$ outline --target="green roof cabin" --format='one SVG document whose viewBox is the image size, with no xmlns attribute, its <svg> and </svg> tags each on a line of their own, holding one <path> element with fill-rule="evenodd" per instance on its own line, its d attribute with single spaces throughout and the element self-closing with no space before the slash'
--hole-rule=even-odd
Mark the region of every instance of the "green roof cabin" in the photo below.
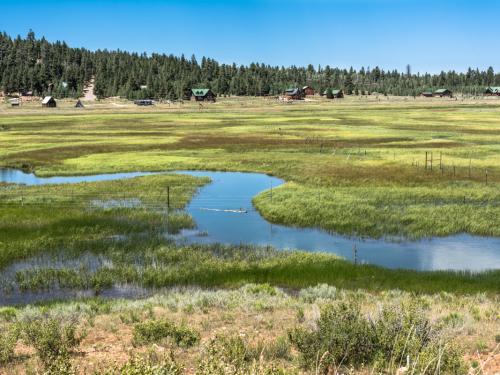
<svg viewBox="0 0 500 375">
<path fill-rule="evenodd" d="M 434 92 L 434 97 L 452 97 L 453 95 L 453 94 L 450 90 L 443 88 L 444 89 L 439 89 Z"/>
<path fill-rule="evenodd" d="M 211 89 L 200 89 L 196 88 L 198 89 L 192 89 L 191 92 L 191 100 L 196 101 L 204 101 L 215 102 L 216 100 L 216 96 Z"/>
<path fill-rule="evenodd" d="M 500 96 L 500 87 L 491 87 L 491 86 L 485 89 L 484 95 L 489 96 Z"/>
<path fill-rule="evenodd" d="M 332 96 L 331 99 L 337 99 L 344 98 L 344 94 L 343 90 L 339 89 L 332 89 L 331 92 L 332 92 Z M 328 97 L 328 89 L 323 92 L 323 95 Z"/>
</svg>

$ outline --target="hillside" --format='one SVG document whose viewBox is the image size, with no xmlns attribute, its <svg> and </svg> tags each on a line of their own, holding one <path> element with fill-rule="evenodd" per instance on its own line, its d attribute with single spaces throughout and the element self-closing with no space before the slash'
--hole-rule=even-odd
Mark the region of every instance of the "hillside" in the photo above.
<svg viewBox="0 0 500 375">
<path fill-rule="evenodd" d="M 162 54 L 151 55 L 105 50 L 92 51 L 82 48 L 73 48 L 62 42 L 49 42 L 44 38 L 38 39 L 31 31 L 25 38 L 19 37 L 13 38 L 5 33 L 0 34 L 0 87 L 5 94 L 32 91 L 34 95 L 41 96 L 50 92 L 57 97 L 82 97 L 85 86 L 95 77 L 95 94 L 99 97 L 121 96 L 131 99 L 148 98 L 179 99 L 195 86 L 212 88 L 218 95 L 277 95 L 287 87 L 309 85 L 321 93 L 328 88 L 343 88 L 347 93 L 362 94 L 375 92 L 394 95 L 418 95 L 421 91 L 444 87 L 466 94 L 480 94 L 487 85 L 500 85 L 500 74 L 495 74 L 492 68 L 485 71 L 470 69 L 465 73 L 445 72 L 438 74 L 404 74 L 397 71 L 385 71 L 377 67 L 359 70 L 309 66 L 305 67 L 279 67 L 256 63 L 245 66 L 222 64 L 213 59 L 203 57 L 199 63 L 194 56 L 188 58 Z"/>
</svg>

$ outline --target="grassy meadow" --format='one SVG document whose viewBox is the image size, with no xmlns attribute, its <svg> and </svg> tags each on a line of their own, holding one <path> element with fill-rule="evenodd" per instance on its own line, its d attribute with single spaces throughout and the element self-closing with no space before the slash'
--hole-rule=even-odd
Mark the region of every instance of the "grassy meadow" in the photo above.
<svg viewBox="0 0 500 375">
<path fill-rule="evenodd" d="M 409 361 L 409 374 L 494 374 L 500 367 L 500 270 L 481 273 L 391 270 L 369 265 L 355 265 L 332 255 L 246 246 L 180 245 L 165 236 L 196 225 L 182 210 L 199 187 L 210 180 L 180 175 L 156 174 L 131 179 L 64 185 L 22 186 L 0 183 L 0 332 L 0 373 L 191 374 L 397 374 Z M 33 103 L 15 109 L 0 104 L 0 166 L 25 169 L 42 176 L 195 169 L 260 172 L 283 178 L 287 183 L 254 197 L 255 208 L 269 221 L 304 227 L 318 227 L 343 234 L 372 237 L 396 236 L 418 238 L 464 233 L 500 237 L 500 100 L 474 101 L 372 97 L 330 102 L 320 98 L 300 103 L 286 104 L 263 98 L 223 98 L 215 104 L 160 104 L 152 108 L 139 108 L 119 99 L 86 104 L 86 109 L 74 109 L 71 102 L 59 101 L 59 108 L 43 110 Z M 63 290 L 92 291 L 93 297 L 1 307 L 2 296 L 23 292 L 29 296 Z M 114 300 L 98 297 L 114 286 L 144 288 L 149 298 Z M 424 168 L 426 151 L 433 159 L 432 170 Z M 170 191 L 170 210 L 166 210 L 167 187 Z"/>
<path fill-rule="evenodd" d="M 203 169 L 262 172 L 286 179 L 287 184 L 275 190 L 272 202 L 265 193 L 255 199 L 256 206 L 266 218 L 277 223 L 318 227 L 344 234 L 378 237 L 393 235 L 417 238 L 464 233 L 495 236 L 500 234 L 499 182 L 500 178 L 500 101 L 424 100 L 370 97 L 334 102 L 319 99 L 301 103 L 281 104 L 269 99 L 223 99 L 200 109 L 194 104 L 159 105 L 152 109 L 136 108 L 125 102 L 92 104 L 81 111 L 66 107 L 43 111 L 33 105 L 15 109 L 4 108 L 0 121 L 0 165 L 35 170 L 38 175 L 64 175 L 135 171 L 158 171 L 180 169 Z M 425 153 L 430 161 L 425 170 Z M 432 152 L 432 172 L 429 167 Z"/>
</svg>

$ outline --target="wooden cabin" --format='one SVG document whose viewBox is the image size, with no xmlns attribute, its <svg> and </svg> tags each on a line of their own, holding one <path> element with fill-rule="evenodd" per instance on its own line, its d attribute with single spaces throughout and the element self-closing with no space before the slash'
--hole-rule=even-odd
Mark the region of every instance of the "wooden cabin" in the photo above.
<svg viewBox="0 0 500 375">
<path fill-rule="evenodd" d="M 287 89 L 284 94 L 287 99 L 290 100 L 303 100 L 305 97 L 305 92 L 300 88 L 289 88 L 291 89 Z"/>
<path fill-rule="evenodd" d="M 439 98 L 446 97 L 450 97 L 450 99 L 453 95 L 453 94 L 450 90 L 443 88 L 444 89 L 439 89 L 434 92 L 434 97 L 441 97 Z"/>
<path fill-rule="evenodd" d="M 46 96 L 42 101 L 42 107 L 53 108 L 55 108 L 57 105 L 56 100 L 51 96 Z"/>
<path fill-rule="evenodd" d="M 305 96 L 313 96 L 315 95 L 315 91 L 312 87 L 308 86 L 304 86 L 302 89 L 304 92 Z"/>
<path fill-rule="evenodd" d="M 423 92 L 419 95 L 423 97 L 427 97 L 429 98 L 434 96 L 433 92 L 427 91 Z"/>
<path fill-rule="evenodd" d="M 500 87 L 491 87 L 491 86 L 487 88 L 486 89 L 484 93 L 485 96 L 500 96 Z"/>
<path fill-rule="evenodd" d="M 344 94 L 343 90 L 339 89 L 333 89 L 332 91 L 331 89 L 332 95 L 332 99 L 337 99 L 344 98 Z M 327 96 L 328 90 L 328 89 L 323 92 L 324 97 L 325 96 Z"/>
<path fill-rule="evenodd" d="M 192 89 L 191 92 L 191 100 L 199 102 L 202 101 L 215 102 L 216 100 L 216 96 L 211 89 Z"/>
</svg>

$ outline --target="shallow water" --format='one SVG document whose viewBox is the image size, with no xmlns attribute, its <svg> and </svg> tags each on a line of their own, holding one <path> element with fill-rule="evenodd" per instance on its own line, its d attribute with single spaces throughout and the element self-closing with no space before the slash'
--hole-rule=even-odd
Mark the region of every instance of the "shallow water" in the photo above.
<svg viewBox="0 0 500 375">
<path fill-rule="evenodd" d="M 262 174 L 254 173 L 194 171 L 179 171 L 175 172 L 199 177 L 204 176 L 212 178 L 212 183 L 201 188 L 185 209 L 194 219 L 198 227 L 196 231 L 186 230 L 182 232 L 181 242 L 192 243 L 216 243 L 237 244 L 244 243 L 265 246 L 270 246 L 280 249 L 300 249 L 308 251 L 324 251 L 337 254 L 353 261 L 353 247 L 357 246 L 357 262 L 375 264 L 390 268 L 402 268 L 418 270 L 458 270 L 481 271 L 489 269 L 500 269 L 500 238 L 471 236 L 466 234 L 416 241 L 392 241 L 385 239 L 362 239 L 333 234 L 321 230 L 308 228 L 304 229 L 270 224 L 253 208 L 252 198 L 259 193 L 272 187 L 275 188 L 284 183 L 280 179 Z M 79 176 L 42 178 L 16 170 L 0 170 L 0 182 L 21 183 L 32 185 L 56 183 L 70 183 L 113 180 L 148 175 L 153 173 L 141 172 Z"/>
<path fill-rule="evenodd" d="M 186 209 L 197 223 L 198 231 L 183 231 L 186 242 L 207 243 L 219 242 L 233 244 L 246 243 L 283 249 L 301 249 L 309 251 L 324 251 L 337 254 L 353 261 L 353 245 L 357 247 L 357 261 L 361 263 L 369 263 L 391 268 L 402 268 L 418 270 L 463 270 L 478 271 L 500 268 L 500 238 L 471 236 L 466 234 L 416 241 L 393 241 L 381 239 L 362 239 L 333 234 L 317 229 L 304 229 L 271 224 L 262 218 L 254 208 L 251 201 L 254 196 L 263 191 L 280 185 L 284 182 L 277 178 L 255 173 L 184 171 L 178 172 L 195 176 L 206 176 L 212 178 L 212 183 L 201 188 Z M 248 213 L 227 212 L 226 210 L 243 211 Z"/>
<path fill-rule="evenodd" d="M 140 172 L 118 173 L 103 174 L 82 176 L 66 176 L 44 177 L 39 177 L 32 173 L 28 173 L 20 170 L 12 169 L 0 169 L 0 182 L 30 185 L 62 184 L 68 184 L 85 182 L 109 181 L 114 180 L 125 179 L 154 174 L 158 174 L 153 172 Z"/>
</svg>

